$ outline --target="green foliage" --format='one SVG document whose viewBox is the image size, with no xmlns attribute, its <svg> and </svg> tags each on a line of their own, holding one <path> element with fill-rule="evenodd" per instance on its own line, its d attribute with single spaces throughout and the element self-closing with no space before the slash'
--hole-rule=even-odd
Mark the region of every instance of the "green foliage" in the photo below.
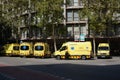
<svg viewBox="0 0 120 80">
<path fill-rule="evenodd" d="M 62 4 L 63 6 L 63 0 L 1 0 L 0 9 L 1 7 L 0 15 L 1 13 L 0 20 L 1 20 L 0 23 L 5 22 L 7 23 L 3 25 L 7 25 L 6 24 L 13 30 L 14 30 L 14 33 L 17 34 L 18 34 L 17 31 L 18 27 L 22 26 L 20 25 L 22 20 L 24 20 L 26 27 L 27 25 L 29 20 L 28 16 L 28 12 L 29 10 L 32 14 L 30 22 L 31 27 L 32 26 L 37 26 L 43 28 L 45 27 L 46 29 L 46 35 L 48 31 L 49 33 L 50 33 L 49 35 L 53 34 L 51 33 L 50 32 L 53 32 L 51 31 L 50 31 L 53 26 L 53 25 L 57 25 L 62 22 L 63 18 L 63 11 L 61 7 Z M 32 24 L 36 21 L 35 20 L 34 18 L 36 18 L 37 22 L 36 24 Z M 38 19 L 40 19 L 39 21 L 38 23 Z"/>
<path fill-rule="evenodd" d="M 2 0 L 1 3 L 2 1 L 1 8 L 1 12 L 2 18 L 0 17 L 1 20 L 5 22 L 7 22 L 7 23 L 3 25 L 3 26 L 7 24 L 9 28 L 10 26 L 11 28 L 14 32 L 16 34 L 20 34 L 17 32 L 18 28 L 18 27 L 22 26 L 20 25 L 22 20 L 25 19 L 23 20 L 27 20 L 27 17 L 23 17 L 25 18 L 21 17 L 26 14 L 26 13 L 29 8 L 29 1 L 27 0 Z M 31 4 L 32 2 L 31 7 L 31 12 L 34 8 L 33 5 L 34 5 L 36 0 L 30 0 L 32 1 Z"/>
<path fill-rule="evenodd" d="M 92 31 L 93 31 L 94 35 L 97 33 L 99 33 L 106 30 L 107 28 L 112 27 L 113 22 L 115 22 L 118 17 L 119 16 L 114 16 L 114 14 L 116 14 L 120 13 L 118 10 L 120 9 L 119 3 L 120 5 L 120 0 L 82 0 L 84 5 L 84 9 L 80 12 L 80 18 L 84 18 L 87 17 L 89 22 L 89 26 Z"/>
<path fill-rule="evenodd" d="M 63 0 L 41 0 L 41 2 L 37 3 L 37 17 L 41 18 L 40 19 L 40 23 L 39 21 L 38 26 L 43 27 L 47 28 L 45 29 L 48 30 L 51 30 L 52 31 L 50 31 L 49 32 L 50 35 L 51 34 L 53 33 L 50 33 L 51 32 L 53 31 L 50 29 L 53 28 L 54 25 L 57 25 L 62 22 L 63 18 L 63 11 L 61 7 L 62 3 L 63 5 Z M 46 31 L 47 33 L 48 31 Z"/>
<path fill-rule="evenodd" d="M 40 22 L 41 24 L 44 23 L 45 24 L 58 22 L 59 24 L 63 18 L 63 14 L 62 16 L 63 12 L 62 8 L 61 10 L 62 0 L 42 0 L 44 1 L 40 0 L 42 1 L 37 4 L 38 5 L 37 8 L 37 13 L 40 18 Z"/>
</svg>

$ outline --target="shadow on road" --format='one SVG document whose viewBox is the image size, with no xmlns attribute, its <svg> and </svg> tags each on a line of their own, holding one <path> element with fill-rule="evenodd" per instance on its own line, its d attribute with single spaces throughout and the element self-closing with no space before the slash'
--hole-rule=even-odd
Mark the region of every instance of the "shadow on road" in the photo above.
<svg viewBox="0 0 120 80">
<path fill-rule="evenodd" d="M 19 66 L 11 66 L 1 65 L 0 70 L 0 72 L 6 75 L 11 77 L 11 79 L 22 80 L 120 80 L 120 65 L 104 66 L 85 65 L 68 64 L 52 64 L 48 65 L 35 65 Z M 6 79 L 1 79 L 4 80 Z"/>
</svg>

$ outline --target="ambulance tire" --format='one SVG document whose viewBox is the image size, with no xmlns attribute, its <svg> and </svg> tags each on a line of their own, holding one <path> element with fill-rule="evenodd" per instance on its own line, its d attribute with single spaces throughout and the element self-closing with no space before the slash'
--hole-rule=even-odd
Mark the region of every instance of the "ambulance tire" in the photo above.
<svg viewBox="0 0 120 80">
<path fill-rule="evenodd" d="M 97 57 L 97 59 L 100 59 L 100 57 Z"/>
<path fill-rule="evenodd" d="M 66 52 L 65 57 L 65 59 L 69 59 L 70 55 L 68 52 Z"/>
<path fill-rule="evenodd" d="M 11 57 L 12 55 L 13 54 L 8 54 L 8 57 Z"/>
<path fill-rule="evenodd" d="M 20 58 L 23 58 L 23 56 L 20 56 Z"/>
<path fill-rule="evenodd" d="M 43 59 L 46 57 L 44 56 L 40 57 Z"/>
<path fill-rule="evenodd" d="M 57 60 L 60 60 L 61 58 L 60 54 L 59 56 L 58 54 L 56 57 Z"/>
<path fill-rule="evenodd" d="M 22 58 L 26 58 L 28 56 L 19 56 Z"/>
<path fill-rule="evenodd" d="M 86 60 L 86 56 L 82 55 L 84 56 L 81 56 L 82 61 L 83 60 Z"/>
</svg>

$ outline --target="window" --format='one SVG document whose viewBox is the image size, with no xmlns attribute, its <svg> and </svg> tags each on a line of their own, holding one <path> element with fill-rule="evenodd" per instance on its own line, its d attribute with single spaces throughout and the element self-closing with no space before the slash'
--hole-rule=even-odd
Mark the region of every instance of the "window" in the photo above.
<svg viewBox="0 0 120 80">
<path fill-rule="evenodd" d="M 68 22 L 73 21 L 72 15 L 73 17 L 72 11 L 68 11 L 67 14 L 67 20 Z"/>
<path fill-rule="evenodd" d="M 86 25 L 85 24 L 81 24 L 80 27 L 80 33 L 82 34 L 86 34 L 87 33 L 86 29 Z"/>
<path fill-rule="evenodd" d="M 102 47 L 99 47 L 99 50 L 109 50 L 108 47 L 104 47 L 106 46 Z"/>
<path fill-rule="evenodd" d="M 75 11 L 74 14 L 74 21 L 79 21 L 79 15 L 78 11 Z"/>
<path fill-rule="evenodd" d="M 83 1 L 81 0 L 79 2 L 80 7 L 81 6 L 83 6 Z"/>
<path fill-rule="evenodd" d="M 79 35 L 80 33 L 79 28 L 76 24 L 76 26 L 74 26 L 74 35 Z"/>
<path fill-rule="evenodd" d="M 21 46 L 21 50 L 29 50 L 29 46 L 23 45 L 25 46 Z"/>
<path fill-rule="evenodd" d="M 79 6 L 79 0 L 70 0 L 69 5 L 70 6 Z"/>
<path fill-rule="evenodd" d="M 25 39 L 28 37 L 28 32 L 29 34 L 28 30 L 24 30 L 26 31 L 22 31 L 22 38 Z"/>
<path fill-rule="evenodd" d="M 69 6 L 73 6 L 73 2 L 74 4 L 73 0 L 70 0 L 70 2 L 68 1 L 69 2 Z"/>
<path fill-rule="evenodd" d="M 35 46 L 35 50 L 43 50 L 43 46 Z"/>
<path fill-rule="evenodd" d="M 63 46 L 60 50 L 61 51 L 68 49 L 67 48 L 67 46 Z"/>
<path fill-rule="evenodd" d="M 67 11 L 67 21 L 70 22 L 75 21 L 79 21 L 79 15 L 78 11 L 74 10 L 70 10 L 72 11 Z"/>
<path fill-rule="evenodd" d="M 72 26 L 68 26 L 67 30 L 68 32 L 68 37 L 74 36 L 73 35 L 73 27 Z"/>
<path fill-rule="evenodd" d="M 74 6 L 80 6 L 78 4 L 78 0 L 74 0 Z"/>
</svg>

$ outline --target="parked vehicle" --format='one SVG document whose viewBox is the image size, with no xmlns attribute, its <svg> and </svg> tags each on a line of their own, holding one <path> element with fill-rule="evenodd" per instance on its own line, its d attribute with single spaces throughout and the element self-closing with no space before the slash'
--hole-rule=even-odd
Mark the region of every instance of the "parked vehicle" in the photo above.
<svg viewBox="0 0 120 80">
<path fill-rule="evenodd" d="M 41 57 L 42 58 L 47 57 L 51 57 L 51 54 L 49 49 L 49 45 L 47 43 L 37 42 L 34 44 L 33 56 L 36 57 Z"/>
<path fill-rule="evenodd" d="M 33 44 L 29 42 L 22 42 L 20 45 L 20 54 L 18 54 L 22 57 L 34 56 L 33 55 Z"/>
<path fill-rule="evenodd" d="M 12 43 L 8 44 L 5 44 L 2 48 L 2 49 L 1 53 L 7 56 L 18 56 L 19 54 L 19 44 L 17 43 Z"/>
<path fill-rule="evenodd" d="M 57 59 L 81 59 L 85 60 L 86 59 L 90 59 L 94 57 L 92 50 L 91 42 L 87 41 L 88 42 L 68 42 L 64 43 L 60 49 L 58 51 L 54 52 L 54 57 Z"/>
<path fill-rule="evenodd" d="M 97 51 L 97 58 L 111 58 L 110 52 L 110 48 L 109 43 L 99 43 Z"/>
</svg>

